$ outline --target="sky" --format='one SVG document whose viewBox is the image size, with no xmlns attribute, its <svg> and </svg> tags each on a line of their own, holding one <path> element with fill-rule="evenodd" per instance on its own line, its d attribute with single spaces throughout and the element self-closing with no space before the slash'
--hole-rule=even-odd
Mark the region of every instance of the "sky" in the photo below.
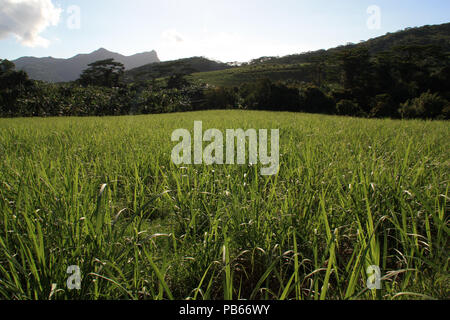
<svg viewBox="0 0 450 320">
<path fill-rule="evenodd" d="M 155 50 L 162 61 L 198 56 L 226 62 L 238 61 L 242 62 L 264 56 L 280 56 L 333 47 L 351 42 L 356 43 L 410 27 L 445 23 L 450 22 L 450 0 L 444 0 L 312 0 L 124 0 L 0 0 L 0 57 L 12 60 L 24 56 L 68 58 L 80 53 L 88 53 L 103 48 L 126 55 Z"/>
</svg>

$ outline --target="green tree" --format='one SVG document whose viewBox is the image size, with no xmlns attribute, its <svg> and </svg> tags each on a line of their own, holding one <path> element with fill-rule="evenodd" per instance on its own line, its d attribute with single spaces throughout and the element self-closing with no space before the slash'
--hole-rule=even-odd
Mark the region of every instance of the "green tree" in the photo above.
<svg viewBox="0 0 450 320">
<path fill-rule="evenodd" d="M 373 118 L 399 117 L 397 111 L 398 106 L 389 94 L 385 93 L 386 94 L 381 94 L 374 97 L 371 102 L 371 110 L 369 116 Z"/>
<path fill-rule="evenodd" d="M 339 54 L 341 70 L 342 70 L 342 83 L 344 88 L 351 91 L 353 97 L 365 112 L 370 112 L 369 97 L 373 95 L 373 85 L 372 81 L 373 69 L 373 65 L 371 61 L 371 57 L 369 51 L 365 46 L 346 50 Z"/>
<path fill-rule="evenodd" d="M 205 102 L 204 109 L 231 109 L 235 108 L 238 104 L 238 98 L 234 90 L 235 89 L 227 88 L 220 87 L 218 88 L 213 88 L 205 91 Z"/>
<path fill-rule="evenodd" d="M 449 111 L 444 109 L 447 109 L 448 101 L 440 96 L 438 93 L 434 93 L 426 92 L 419 97 L 408 101 L 401 105 L 401 107 L 399 110 L 399 114 L 404 118 L 422 118 L 431 119 L 438 118 L 442 117 L 444 113 Z"/>
<path fill-rule="evenodd" d="M 6 60 L 0 60 L 0 89 L 13 89 L 17 87 L 30 84 L 30 81 L 27 74 L 23 71 L 16 71 L 14 63 L 10 61 L 5 59 Z"/>
<path fill-rule="evenodd" d="M 338 115 L 349 116 L 361 116 L 362 111 L 357 103 L 351 100 L 344 100 L 346 99 L 339 101 L 336 106 L 336 111 Z"/>
<path fill-rule="evenodd" d="M 78 81 L 81 85 L 86 86 L 92 85 L 93 86 L 100 86 L 112 88 L 121 86 L 125 69 L 123 64 L 119 62 L 115 62 L 114 59 L 105 59 L 107 60 L 102 60 L 89 64 L 89 68 L 83 71 Z"/>
<path fill-rule="evenodd" d="M 15 66 L 14 63 L 6 59 L 2 60 L 0 58 L 0 75 L 2 75 L 8 72 L 10 72 L 15 70 Z"/>
<path fill-rule="evenodd" d="M 185 87 L 189 86 L 190 84 L 185 78 L 183 74 L 178 73 L 176 74 L 171 76 L 168 80 L 167 85 L 167 89 L 182 89 Z"/>
<path fill-rule="evenodd" d="M 368 86 L 371 73 L 372 65 L 370 61 L 370 54 L 367 48 L 363 47 L 359 48 L 351 49 L 343 51 L 340 55 L 341 65 L 343 73 L 343 84 L 344 88 L 349 89 L 353 89 L 357 87 L 365 88 Z"/>
<path fill-rule="evenodd" d="M 309 113 L 334 114 L 336 106 L 333 98 L 326 94 L 321 89 L 316 86 L 312 85 L 308 85 L 300 89 L 300 106 L 299 111 L 303 111 Z"/>
<path fill-rule="evenodd" d="M 12 116 L 19 115 L 20 112 L 17 108 L 17 100 L 21 97 L 27 94 L 29 88 L 33 86 L 34 82 L 29 79 L 27 74 L 23 71 L 16 71 L 14 63 L 7 60 L 0 60 L 0 114 L 7 116 Z"/>
</svg>

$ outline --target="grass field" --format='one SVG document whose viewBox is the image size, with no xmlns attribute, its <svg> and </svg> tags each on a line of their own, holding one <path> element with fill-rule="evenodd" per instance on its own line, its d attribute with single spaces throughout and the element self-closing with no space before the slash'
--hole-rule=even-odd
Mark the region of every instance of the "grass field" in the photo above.
<svg viewBox="0 0 450 320">
<path fill-rule="evenodd" d="M 282 81 L 287 79 L 301 81 L 310 81 L 315 80 L 311 77 L 312 72 L 308 70 L 312 68 L 306 64 L 271 64 L 261 66 L 257 65 L 253 66 L 243 66 L 238 68 L 234 68 L 209 72 L 194 73 L 186 77 L 192 81 L 211 85 L 228 87 L 239 86 L 245 83 L 253 82 L 258 80 L 267 78 L 273 81 Z"/>
<path fill-rule="evenodd" d="M 215 111 L 179 114 L 108 118 L 0 119 L 0 299 L 386 299 L 450 299 L 448 225 L 449 219 L 450 127 L 448 122 L 373 120 L 298 114 L 237 111 Z M 171 163 L 171 151 L 175 144 L 170 141 L 173 130 L 183 128 L 193 130 L 194 120 L 202 120 L 204 129 L 280 129 L 280 170 L 277 176 L 261 177 L 257 166 L 195 166 L 177 167 Z M 367 266 L 379 266 L 383 277 L 381 290 L 367 290 Z M 66 288 L 67 268 L 72 265 L 80 266 L 82 278 L 80 291 Z"/>
</svg>

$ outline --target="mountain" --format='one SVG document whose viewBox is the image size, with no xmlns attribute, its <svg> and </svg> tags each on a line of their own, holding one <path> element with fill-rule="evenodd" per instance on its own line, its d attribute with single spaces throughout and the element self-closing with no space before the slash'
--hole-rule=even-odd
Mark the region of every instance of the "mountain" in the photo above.
<svg viewBox="0 0 450 320">
<path fill-rule="evenodd" d="M 225 63 L 210 60 L 203 57 L 194 57 L 157 63 L 153 63 L 138 67 L 128 71 L 124 74 L 127 81 L 148 80 L 167 77 L 176 74 L 190 75 L 191 74 L 201 72 L 209 72 L 229 69 L 232 67 Z"/>
<path fill-rule="evenodd" d="M 140 53 L 129 56 L 125 56 L 102 48 L 89 54 L 80 54 L 68 59 L 56 59 L 51 57 L 45 58 L 23 57 L 13 61 L 17 70 L 23 70 L 28 73 L 29 77 L 32 79 L 50 82 L 68 82 L 78 79 L 83 70 L 87 68 L 89 64 L 99 60 L 109 59 L 112 58 L 116 61 L 123 63 L 126 70 L 132 69 L 144 65 L 151 63 L 157 63 L 160 61 L 155 51 Z"/>
</svg>

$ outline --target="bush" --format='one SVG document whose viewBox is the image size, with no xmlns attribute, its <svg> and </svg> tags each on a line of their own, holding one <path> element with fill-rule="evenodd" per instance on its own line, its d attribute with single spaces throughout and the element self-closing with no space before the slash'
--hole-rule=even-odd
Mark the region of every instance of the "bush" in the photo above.
<svg viewBox="0 0 450 320">
<path fill-rule="evenodd" d="M 369 116 L 375 118 L 397 117 L 398 115 L 396 105 L 391 96 L 392 95 L 386 94 L 381 94 L 374 97 L 371 103 L 371 110 Z"/>
<path fill-rule="evenodd" d="M 271 108 L 270 103 L 271 89 L 272 83 L 269 79 L 265 79 L 252 83 L 247 83 L 242 86 L 240 91 L 244 101 L 245 106 L 249 109 L 267 109 Z"/>
<path fill-rule="evenodd" d="M 331 95 L 334 100 L 334 101 L 349 100 L 353 100 L 354 98 L 351 91 L 350 90 L 342 89 L 334 89 L 331 91 Z"/>
<path fill-rule="evenodd" d="M 450 103 L 446 105 L 443 109 L 442 114 L 439 118 L 443 120 L 450 120 Z"/>
<path fill-rule="evenodd" d="M 20 115 L 20 111 L 17 102 L 25 93 L 33 88 L 34 82 L 28 78 L 28 75 L 22 71 L 15 71 L 15 64 L 7 60 L 0 60 L 0 109 L 1 115 L 10 116 Z"/>
<path fill-rule="evenodd" d="M 276 110 L 289 111 L 302 111 L 298 110 L 300 104 L 299 93 L 298 89 L 289 87 L 282 83 L 276 83 L 271 86 L 271 90 L 270 105 L 276 108 Z"/>
<path fill-rule="evenodd" d="M 408 101 L 402 104 L 399 113 L 402 118 L 413 118 L 434 119 L 439 117 L 443 115 L 444 108 L 448 103 L 447 101 L 436 93 L 433 94 L 429 92 L 425 92 L 419 97 Z"/>
<path fill-rule="evenodd" d="M 190 84 L 186 79 L 183 74 L 175 74 L 170 77 L 167 82 L 167 89 L 182 89 L 185 87 L 189 86 Z"/>
<path fill-rule="evenodd" d="M 313 85 L 309 85 L 300 89 L 300 98 L 301 110 L 306 112 L 313 113 L 317 113 L 334 114 L 336 107 L 335 102 L 333 98 L 327 95 L 321 90 L 317 87 Z"/>
<path fill-rule="evenodd" d="M 232 109 L 237 107 L 238 103 L 238 97 L 234 89 L 219 87 L 221 88 L 215 88 L 206 90 L 205 94 L 204 109 Z"/>
<path fill-rule="evenodd" d="M 302 111 L 298 109 L 300 102 L 298 89 L 289 87 L 282 83 L 274 83 L 268 79 L 264 79 L 253 83 L 243 85 L 240 89 L 241 96 L 244 104 L 248 109 L 265 110 L 288 111 Z"/>
<path fill-rule="evenodd" d="M 339 101 L 336 106 L 336 112 L 338 115 L 349 116 L 358 116 L 362 114 L 362 111 L 359 105 L 355 101 L 351 100 L 344 99 L 344 100 Z"/>
</svg>

